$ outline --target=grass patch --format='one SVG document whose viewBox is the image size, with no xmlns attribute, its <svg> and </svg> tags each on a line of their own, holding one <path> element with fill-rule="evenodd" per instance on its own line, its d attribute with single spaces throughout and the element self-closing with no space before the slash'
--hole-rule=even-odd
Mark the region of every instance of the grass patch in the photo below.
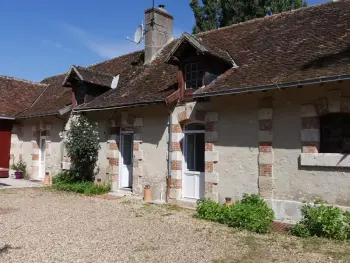
<svg viewBox="0 0 350 263">
<path fill-rule="evenodd" d="M 100 195 L 108 193 L 111 189 L 110 185 L 97 185 L 91 182 L 76 182 L 74 183 L 61 183 L 53 184 L 53 188 L 57 190 L 64 191 L 73 192 L 86 195 L 89 196 Z"/>
</svg>

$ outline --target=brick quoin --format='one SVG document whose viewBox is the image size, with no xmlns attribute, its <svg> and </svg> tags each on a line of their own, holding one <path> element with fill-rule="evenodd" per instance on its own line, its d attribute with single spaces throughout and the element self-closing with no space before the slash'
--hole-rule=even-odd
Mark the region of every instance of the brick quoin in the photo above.
<svg viewBox="0 0 350 263">
<path fill-rule="evenodd" d="M 37 154 L 32 154 L 32 160 L 39 160 L 39 155 Z"/>
<path fill-rule="evenodd" d="M 109 150 L 119 150 L 118 145 L 117 143 L 110 143 L 109 148 Z"/>
<path fill-rule="evenodd" d="M 171 170 L 182 170 L 182 162 L 180 161 L 173 160 L 171 164 Z"/>
<path fill-rule="evenodd" d="M 262 176 L 272 176 L 272 165 L 259 165 L 259 175 Z"/>
<path fill-rule="evenodd" d="M 175 124 L 173 125 L 172 126 L 172 132 L 175 133 L 182 133 L 182 129 L 180 124 Z"/>
<path fill-rule="evenodd" d="M 259 144 L 259 152 L 272 152 L 272 143 L 270 142 L 263 142 Z"/>
<path fill-rule="evenodd" d="M 211 150 L 212 152 L 214 148 L 214 144 L 212 143 L 206 143 L 205 146 L 205 151 L 211 152 Z"/>
<path fill-rule="evenodd" d="M 117 158 L 110 158 L 109 160 L 109 164 L 112 165 L 118 166 L 119 164 L 119 159 Z"/>
<path fill-rule="evenodd" d="M 181 146 L 180 142 L 172 142 L 172 151 L 181 151 Z"/>
<path fill-rule="evenodd" d="M 212 162 L 206 162 L 205 165 L 205 172 L 213 172 L 214 170 L 214 163 Z"/>
<path fill-rule="evenodd" d="M 182 189 L 182 180 L 180 179 L 172 179 L 171 182 L 171 188 L 174 189 Z"/>
<path fill-rule="evenodd" d="M 303 145 L 302 150 L 303 153 L 318 153 L 318 149 L 316 145 Z"/>
<path fill-rule="evenodd" d="M 136 142 L 134 142 L 133 149 L 135 151 L 139 151 L 140 149 L 140 143 Z"/>
</svg>

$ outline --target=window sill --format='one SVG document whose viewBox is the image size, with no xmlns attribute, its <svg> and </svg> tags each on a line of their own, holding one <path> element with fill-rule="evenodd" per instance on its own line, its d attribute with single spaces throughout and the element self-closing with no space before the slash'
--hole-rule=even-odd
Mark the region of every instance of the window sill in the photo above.
<svg viewBox="0 0 350 263">
<path fill-rule="evenodd" d="M 301 153 L 301 166 L 307 166 L 326 167 L 350 167 L 350 154 L 327 153 L 326 153 Z"/>
</svg>

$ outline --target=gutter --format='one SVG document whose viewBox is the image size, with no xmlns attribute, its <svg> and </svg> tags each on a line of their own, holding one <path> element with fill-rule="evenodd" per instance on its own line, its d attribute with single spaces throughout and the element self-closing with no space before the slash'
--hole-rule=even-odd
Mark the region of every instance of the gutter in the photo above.
<svg viewBox="0 0 350 263">
<path fill-rule="evenodd" d="M 73 109 L 73 112 L 83 112 L 98 111 L 107 110 L 116 109 L 127 108 L 132 107 L 145 106 L 152 104 L 155 104 L 164 103 L 164 100 L 155 100 L 157 101 L 143 102 L 139 103 L 127 104 L 119 106 L 104 107 L 98 108 L 80 109 Z"/>
<path fill-rule="evenodd" d="M 15 120 L 15 118 L 11 117 L 4 116 L 0 116 L 0 120 Z"/>
<path fill-rule="evenodd" d="M 20 117 L 16 117 L 16 119 L 23 119 L 34 118 L 39 117 L 52 116 L 61 115 L 58 113 L 48 113 L 44 114 L 40 114 L 28 115 Z"/>
<path fill-rule="evenodd" d="M 235 94 L 251 92 L 259 91 L 263 91 L 276 89 L 292 87 L 304 85 L 309 85 L 314 84 L 331 82 L 343 80 L 350 80 L 350 74 L 345 74 L 347 75 L 342 75 L 312 79 L 303 81 L 291 82 L 261 86 L 257 86 L 244 88 L 235 89 L 233 90 L 215 91 L 204 93 L 197 94 L 193 94 L 193 98 L 200 98 L 216 96 Z"/>
<path fill-rule="evenodd" d="M 169 119 L 168 124 L 168 160 L 167 167 L 168 171 L 167 182 L 167 188 L 166 199 L 166 203 L 168 203 L 170 198 L 171 180 L 172 182 L 171 173 L 172 154 L 172 112 L 170 108 L 168 108 Z"/>
</svg>

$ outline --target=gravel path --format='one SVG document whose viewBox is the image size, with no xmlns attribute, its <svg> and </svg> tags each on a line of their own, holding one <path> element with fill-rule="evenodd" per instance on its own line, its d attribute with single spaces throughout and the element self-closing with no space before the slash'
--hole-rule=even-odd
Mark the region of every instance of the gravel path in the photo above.
<svg viewBox="0 0 350 263">
<path fill-rule="evenodd" d="M 346 243 L 331 243 L 322 239 L 317 239 L 309 241 L 281 235 L 267 235 L 261 236 L 235 230 L 219 225 L 192 219 L 193 211 L 176 209 L 165 206 L 144 205 L 138 201 L 131 201 L 126 199 L 112 200 L 106 200 L 56 192 L 46 189 L 22 189 L 18 190 L 0 190 L 0 262 L 66 262 L 185 262 L 237 262 L 241 263 L 258 262 L 346 262 L 349 256 L 350 246 Z"/>
</svg>

